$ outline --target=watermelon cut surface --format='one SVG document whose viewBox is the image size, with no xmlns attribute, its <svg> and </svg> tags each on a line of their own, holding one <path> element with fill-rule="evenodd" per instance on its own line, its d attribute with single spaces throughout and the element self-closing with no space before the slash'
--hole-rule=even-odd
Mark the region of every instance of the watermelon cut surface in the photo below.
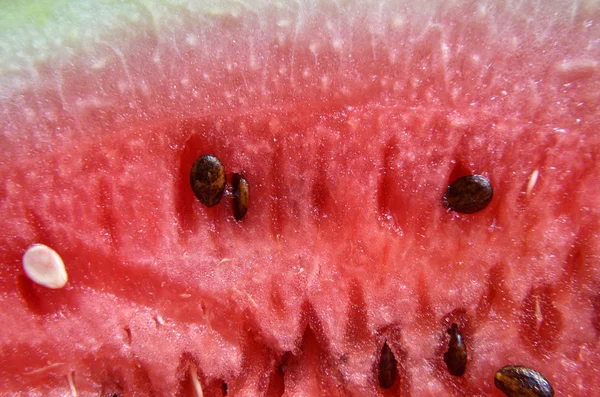
<svg viewBox="0 0 600 397">
<path fill-rule="evenodd" d="M 545 375 L 559 396 L 600 395 L 600 272 L 599 253 L 600 155 L 599 114 L 600 10 L 596 1 L 498 2 L 481 1 L 240 3 L 150 2 L 113 3 L 66 2 L 34 8 L 12 6 L 0 20 L 0 226 L 0 395 L 20 396 L 198 396 L 199 387 L 205 396 L 502 396 L 493 384 L 495 370 L 510 364 L 530 366 Z M 242 222 L 234 221 L 230 187 L 219 205 L 207 209 L 193 195 L 188 174 L 197 157 L 208 152 L 219 157 L 230 181 L 233 173 L 243 173 L 250 186 L 250 208 Z M 475 214 L 458 214 L 444 208 L 441 197 L 450 182 L 469 173 L 488 177 L 495 191 L 489 207 Z M 27 279 L 20 260 L 33 243 L 47 244 L 63 258 L 70 282 L 62 289 L 50 290 Z M 469 353 L 466 373 L 460 377 L 450 375 L 443 360 L 452 322 L 460 328 Z M 386 340 L 398 363 L 398 379 L 387 391 L 378 384 L 379 355 Z"/>
</svg>

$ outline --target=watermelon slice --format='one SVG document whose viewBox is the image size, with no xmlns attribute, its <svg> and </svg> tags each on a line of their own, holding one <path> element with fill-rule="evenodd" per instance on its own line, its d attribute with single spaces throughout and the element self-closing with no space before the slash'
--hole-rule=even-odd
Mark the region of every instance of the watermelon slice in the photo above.
<svg viewBox="0 0 600 397">
<path fill-rule="evenodd" d="M 0 323 L 0 390 L 10 396 L 385 396 L 501 396 L 494 384 L 494 372 L 507 365 L 523 365 L 543 373 L 559 396 L 600 395 L 600 261 L 600 160 L 599 112 L 600 12 L 596 1 L 409 1 L 205 2 L 147 0 L 143 2 L 60 2 L 7 6 L 0 20 L 0 142 L 4 151 L 0 164 Z M 210 153 L 221 159 L 229 182 L 235 173 L 243 174 L 250 188 L 249 209 L 242 221 L 235 220 L 230 186 L 219 204 L 209 209 L 197 200 L 189 184 L 190 170 L 198 156 Z M 479 212 L 464 215 L 445 208 L 441 198 L 451 182 L 471 173 L 487 177 L 495 191 L 490 204 Z M 65 287 L 51 290 L 28 279 L 21 264 L 26 249 L 37 242 L 60 254 L 69 277 Z M 453 322 L 459 329 L 469 354 L 464 375 L 452 376 L 444 361 Z M 393 355 L 398 375 L 387 390 L 378 381 L 384 345 Z"/>
</svg>

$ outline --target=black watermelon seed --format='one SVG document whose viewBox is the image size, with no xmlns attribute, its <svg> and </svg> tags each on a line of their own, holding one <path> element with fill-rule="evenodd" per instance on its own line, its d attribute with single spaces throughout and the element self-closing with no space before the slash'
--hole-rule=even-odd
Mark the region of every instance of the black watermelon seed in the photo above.
<svg viewBox="0 0 600 397">
<path fill-rule="evenodd" d="M 240 221 L 245 215 L 248 209 L 249 199 L 249 187 L 248 183 L 242 174 L 234 173 L 232 178 L 233 192 L 233 196 L 232 198 L 233 202 L 234 216 L 237 221 Z"/>
<path fill-rule="evenodd" d="M 496 372 L 494 382 L 497 388 L 509 397 L 554 397 L 554 391 L 547 379 L 537 371 L 523 366 L 505 366 Z"/>
<path fill-rule="evenodd" d="M 443 197 L 443 203 L 445 207 L 454 211 L 462 213 L 475 213 L 484 209 L 490 202 L 493 196 L 493 189 L 489 180 L 481 175 L 469 175 L 456 179 L 453 183 L 449 185 L 446 192 Z"/>
<path fill-rule="evenodd" d="M 394 385 L 397 375 L 397 362 L 395 357 L 393 353 L 388 345 L 386 340 L 383 346 L 381 353 L 380 361 L 379 366 L 379 377 L 378 377 L 380 386 L 385 389 L 390 389 Z"/>
<path fill-rule="evenodd" d="M 205 154 L 198 158 L 193 165 L 190 174 L 190 181 L 192 189 L 197 198 L 207 207 L 211 207 L 219 203 L 224 192 L 226 181 L 224 167 L 216 156 L 209 154 Z"/>
<path fill-rule="evenodd" d="M 462 376 L 466 370 L 467 358 L 467 350 L 457 324 L 453 323 L 451 327 L 447 331 L 450 336 L 450 340 L 447 352 L 444 353 L 444 360 L 450 373 L 454 376 Z"/>
</svg>

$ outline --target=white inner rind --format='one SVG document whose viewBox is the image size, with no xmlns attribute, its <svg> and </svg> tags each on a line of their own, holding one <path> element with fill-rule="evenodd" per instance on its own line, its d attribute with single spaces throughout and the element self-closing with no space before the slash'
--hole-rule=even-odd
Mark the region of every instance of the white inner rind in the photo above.
<svg viewBox="0 0 600 397">
<path fill-rule="evenodd" d="M 23 257 L 23 267 L 28 277 L 37 284 L 54 289 L 62 288 L 66 285 L 68 278 L 63 260 L 53 249 L 41 244 L 34 244 L 26 251 Z"/>
</svg>

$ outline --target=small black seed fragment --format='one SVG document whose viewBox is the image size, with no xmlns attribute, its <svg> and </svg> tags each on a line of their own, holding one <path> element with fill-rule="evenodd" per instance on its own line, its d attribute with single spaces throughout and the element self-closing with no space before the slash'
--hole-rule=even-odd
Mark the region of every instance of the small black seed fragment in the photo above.
<svg viewBox="0 0 600 397">
<path fill-rule="evenodd" d="M 462 213 L 475 213 L 484 209 L 490 202 L 493 196 L 493 189 L 488 179 L 480 175 L 469 175 L 456 179 L 453 183 L 449 185 L 446 192 L 443 197 L 443 203 L 445 207 L 454 211 Z"/>
<path fill-rule="evenodd" d="M 447 352 L 444 353 L 444 360 L 450 373 L 454 376 L 462 376 L 466 370 L 467 358 L 467 350 L 457 324 L 453 323 L 447 331 L 450 336 L 450 339 Z"/>
<path fill-rule="evenodd" d="M 537 371 L 523 366 L 506 366 L 496 372 L 494 382 L 496 386 L 509 397 L 553 397 L 554 393 L 553 389 L 547 379 Z"/>
<path fill-rule="evenodd" d="M 216 156 L 209 154 L 205 154 L 198 158 L 193 165 L 190 174 L 190 181 L 192 189 L 197 198 L 207 207 L 211 207 L 219 203 L 224 192 L 226 181 L 224 167 Z"/>
<path fill-rule="evenodd" d="M 100 397 L 120 397 L 124 395 L 123 388 L 119 385 L 121 382 L 110 380 L 103 384 L 101 390 L 98 395 Z"/>
<path fill-rule="evenodd" d="M 228 393 L 228 386 L 226 382 L 227 381 L 223 381 L 222 383 L 222 387 L 223 393 L 226 397 Z"/>
<path fill-rule="evenodd" d="M 242 174 L 234 173 L 232 178 L 233 192 L 233 202 L 234 216 L 237 221 L 240 221 L 245 215 L 248 209 L 249 199 L 249 187 L 248 183 Z"/>
<path fill-rule="evenodd" d="M 394 385 L 397 375 L 397 361 L 393 353 L 388 345 L 386 340 L 383 346 L 381 353 L 380 361 L 379 366 L 379 383 L 382 388 L 386 389 L 390 389 Z"/>
</svg>

